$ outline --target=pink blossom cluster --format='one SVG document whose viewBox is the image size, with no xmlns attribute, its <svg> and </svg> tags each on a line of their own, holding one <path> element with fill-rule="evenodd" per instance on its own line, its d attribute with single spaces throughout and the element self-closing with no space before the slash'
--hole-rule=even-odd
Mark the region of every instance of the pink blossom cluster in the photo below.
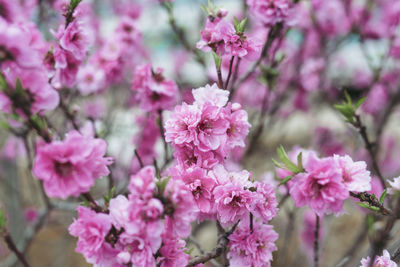
<svg viewBox="0 0 400 267">
<path fill-rule="evenodd" d="M 0 110 L 6 113 L 17 113 L 24 116 L 41 111 L 54 109 L 59 104 L 59 95 L 48 82 L 48 74 L 42 62 L 47 46 L 41 34 L 35 25 L 29 21 L 17 16 L 25 14 L 19 9 L 23 8 L 15 1 L 2 1 L 0 6 L 2 11 L 0 15 L 0 73 L 5 79 L 9 87 L 4 91 L 0 90 Z M 22 93 L 18 91 L 22 89 Z"/>
<path fill-rule="evenodd" d="M 201 40 L 196 44 L 197 48 L 205 52 L 209 52 L 213 51 L 222 56 L 223 55 L 233 56 L 250 60 L 256 60 L 260 55 L 262 43 L 258 39 L 250 37 L 244 34 L 245 32 L 237 31 L 232 23 L 226 22 L 223 18 L 227 15 L 227 11 L 219 9 L 215 15 L 209 15 L 206 22 L 204 30 L 201 31 Z"/>
<path fill-rule="evenodd" d="M 63 141 L 55 140 L 50 143 L 38 143 L 33 169 L 33 172 L 36 178 L 42 180 L 47 195 L 51 197 L 56 197 L 64 199 L 70 196 L 78 196 L 82 193 L 88 192 L 93 185 L 96 179 L 109 174 L 109 169 L 106 167 L 112 163 L 112 158 L 104 156 L 106 152 L 107 145 L 104 140 L 95 138 L 88 136 L 84 136 L 76 131 L 70 131 Z"/>
<path fill-rule="evenodd" d="M 190 224 L 196 217 L 197 212 L 191 192 L 185 186 L 182 181 L 174 180 L 168 181 L 165 189 L 158 186 L 154 167 L 146 166 L 130 179 L 128 196 L 119 195 L 110 201 L 107 213 L 97 213 L 85 207 L 78 207 L 78 217 L 69 228 L 71 234 L 78 237 L 77 251 L 83 254 L 88 262 L 100 266 L 124 266 L 129 265 L 141 267 L 158 266 L 185 266 L 190 256 L 185 253 L 185 242 L 182 238 L 187 237 L 190 232 Z"/>
<path fill-rule="evenodd" d="M 194 101 L 191 105 L 184 103 L 181 105 L 176 106 L 170 118 L 165 124 L 165 138 L 167 142 L 171 143 L 174 149 L 174 156 L 179 165 L 187 167 L 197 166 L 203 168 L 209 169 L 220 163 L 224 162 L 224 158 L 228 156 L 229 152 L 236 147 L 244 147 L 245 143 L 245 139 L 249 131 L 250 124 L 248 123 L 247 112 L 241 108 L 241 105 L 228 103 L 228 98 L 229 92 L 218 88 L 216 84 L 192 90 Z"/>
<path fill-rule="evenodd" d="M 288 18 L 292 4 L 290 0 L 247 0 L 246 2 L 249 7 L 252 14 L 266 26 L 272 26 L 278 23 L 283 22 Z"/>
<path fill-rule="evenodd" d="M 292 152 L 291 156 L 294 160 L 301 151 L 302 153 L 302 163 L 304 167 L 304 172 L 295 174 L 288 184 L 289 188 L 289 192 L 295 203 L 299 207 L 307 205 L 319 216 L 332 213 L 338 214 L 343 212 L 343 202 L 350 196 L 348 192 L 363 192 L 371 190 L 371 178 L 370 173 L 366 168 L 367 166 L 365 162 L 361 161 L 354 162 L 348 155 L 340 156 L 336 155 L 322 158 L 318 157 L 316 152 L 307 150 L 301 150 L 297 149 Z M 280 170 L 279 174 L 282 178 L 291 174 L 290 171 Z"/>
</svg>

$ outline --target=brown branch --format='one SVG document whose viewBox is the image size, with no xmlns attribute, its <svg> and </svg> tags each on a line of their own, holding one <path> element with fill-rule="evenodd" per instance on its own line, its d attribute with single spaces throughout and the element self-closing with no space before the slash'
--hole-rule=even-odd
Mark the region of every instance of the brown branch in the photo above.
<svg viewBox="0 0 400 267">
<path fill-rule="evenodd" d="M 317 214 L 316 216 L 316 223 L 314 235 L 314 266 L 317 267 L 319 266 L 319 234 L 320 222 L 320 218 Z"/>
<path fill-rule="evenodd" d="M 231 91 L 234 91 L 253 74 L 258 67 L 261 63 L 263 59 L 267 56 L 269 49 L 271 46 L 273 42 L 280 34 L 283 27 L 282 23 L 278 23 L 271 28 L 268 34 L 266 41 L 264 45 L 260 56 L 257 61 L 253 64 L 251 68 L 245 75 L 240 78 L 236 85 L 235 84 Z"/>
<path fill-rule="evenodd" d="M 384 207 L 379 201 L 375 196 L 374 198 L 371 194 L 364 192 L 357 193 L 351 192 L 350 193 L 351 196 L 356 198 L 363 202 L 367 202 L 369 205 L 374 207 L 379 208 L 380 212 L 384 215 L 392 215 L 392 212 Z"/>
<path fill-rule="evenodd" d="M 163 8 L 164 7 L 168 14 L 169 23 L 173 31 L 180 42 L 185 49 L 189 52 L 193 53 L 195 57 L 196 61 L 204 67 L 206 67 L 206 64 L 203 58 L 198 50 L 192 48 L 189 42 L 183 29 L 179 27 L 176 23 L 175 17 L 174 17 L 173 13 L 173 9 L 170 3 L 162 3 Z"/>
<path fill-rule="evenodd" d="M 380 254 L 385 247 L 390 238 L 390 233 L 395 223 L 398 218 L 398 216 L 389 216 L 391 217 L 387 217 L 386 223 L 383 229 L 378 232 L 377 233 L 372 241 L 370 257 L 370 265 L 368 266 L 372 267 L 375 260 L 376 256 Z M 397 202 L 396 207 L 394 211 L 394 214 L 398 215 L 400 212 L 400 199 L 398 199 Z"/>
<path fill-rule="evenodd" d="M 18 249 L 13 239 L 6 229 L 5 231 L 4 229 L 4 238 L 5 242 L 10 250 L 12 251 L 23 265 L 25 267 L 30 267 L 30 266 L 22 252 Z"/>
<path fill-rule="evenodd" d="M 226 251 L 229 240 L 228 238 L 233 232 L 236 228 L 239 223 L 239 220 L 228 232 L 224 232 L 220 235 L 218 243 L 216 247 L 212 250 L 199 256 L 197 256 L 190 260 L 186 267 L 189 267 L 194 266 L 198 264 L 204 263 L 212 259 L 216 258 L 220 256 Z"/>
<path fill-rule="evenodd" d="M 369 138 L 367 133 L 366 128 L 362 123 L 359 115 L 355 115 L 356 120 L 353 124 L 353 126 L 357 128 L 365 144 L 365 146 L 371 158 L 372 164 L 376 174 L 378 177 L 384 189 L 385 187 L 386 189 L 385 179 L 384 179 L 379 167 L 376 157 L 376 152 L 374 144 L 371 142 Z"/>
<path fill-rule="evenodd" d="M 233 62 L 234 62 L 235 57 L 233 56 L 232 55 L 229 66 L 229 70 L 226 82 L 224 88 L 225 89 L 227 90 L 229 83 L 232 73 Z"/>
</svg>

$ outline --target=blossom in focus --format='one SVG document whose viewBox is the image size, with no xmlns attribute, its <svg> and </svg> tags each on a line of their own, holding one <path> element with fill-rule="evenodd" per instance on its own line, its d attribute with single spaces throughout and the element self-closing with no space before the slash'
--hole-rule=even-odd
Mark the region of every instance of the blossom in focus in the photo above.
<svg viewBox="0 0 400 267">
<path fill-rule="evenodd" d="M 360 161 L 354 162 L 348 155 L 342 156 L 334 155 L 334 159 L 342 171 L 343 181 L 349 191 L 359 192 L 363 192 L 371 190 L 371 179 L 370 172 L 366 170 L 367 165 L 364 161 Z"/>
<path fill-rule="evenodd" d="M 56 140 L 46 144 L 39 144 L 37 148 L 37 153 L 34 161 L 33 172 L 36 178 L 43 181 L 46 194 L 51 197 L 56 197 L 64 199 L 70 196 L 79 196 L 79 194 L 88 192 L 93 185 L 95 180 L 101 177 L 109 174 L 109 170 L 107 166 L 113 162 L 111 158 L 105 156 L 107 145 L 105 141 L 101 139 L 96 139 L 91 137 L 83 136 L 78 131 L 72 131 L 67 134 L 65 139 L 61 141 Z"/>
<path fill-rule="evenodd" d="M 274 242 L 278 239 L 278 234 L 273 230 L 273 226 L 259 223 L 255 221 L 252 229 L 250 229 L 249 225 L 241 223 L 229 237 L 229 244 L 228 242 L 229 251 L 227 255 L 230 262 L 229 266 L 236 267 L 248 266 L 261 267 L 269 267 L 273 257 L 272 252 L 278 250 Z"/>
<path fill-rule="evenodd" d="M 302 173 L 296 174 L 292 180 L 292 184 L 289 191 L 297 207 L 301 207 L 307 205 L 317 214 L 321 216 L 324 214 L 336 213 L 337 214 L 342 212 L 344 200 L 349 197 L 349 192 L 344 183 L 343 184 L 342 171 L 337 166 L 333 158 L 319 158 L 313 153 L 303 156 L 306 160 L 302 163 L 306 172 Z"/>
<path fill-rule="evenodd" d="M 112 227 L 110 215 L 103 213 L 97 213 L 89 208 L 80 206 L 77 208 L 78 214 L 78 219 L 74 219 L 74 221 L 69 228 L 69 233 L 73 236 L 78 237 L 78 239 L 76 251 L 83 254 L 88 262 L 95 264 L 99 263 L 100 259 L 113 250 L 110 244 L 107 243 L 105 239 Z M 117 254 L 113 253 L 113 257 Z"/>
</svg>

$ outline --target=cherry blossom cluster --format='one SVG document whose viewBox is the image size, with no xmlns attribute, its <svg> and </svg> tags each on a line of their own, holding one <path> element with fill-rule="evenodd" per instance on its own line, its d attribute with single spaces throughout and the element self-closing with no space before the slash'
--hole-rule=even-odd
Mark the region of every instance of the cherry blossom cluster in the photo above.
<svg viewBox="0 0 400 267">
<path fill-rule="evenodd" d="M 44 40 L 36 25 L 23 17 L 30 17 L 29 8 L 19 6 L 17 2 L 11 1 L 2 1 L 2 14 L 0 17 L 0 71 L 9 87 L 0 91 L 0 111 L 7 113 L 17 113 L 24 116 L 41 111 L 54 109 L 58 105 L 59 99 L 59 95 L 51 86 L 48 82 L 48 74 L 46 69 L 43 64 L 43 58 L 48 48 L 48 44 Z"/>
<path fill-rule="evenodd" d="M 216 165 L 223 162 L 233 148 L 245 146 L 245 139 L 249 131 L 250 126 L 247 116 L 247 112 L 237 103 L 228 103 L 229 92 L 225 90 L 219 89 L 217 84 L 211 85 L 192 90 L 194 101 L 191 105 L 185 103 L 176 106 L 170 118 L 165 124 L 165 138 L 167 142 L 171 143 L 174 149 L 174 155 L 180 166 L 184 168 L 197 166 L 206 169 L 211 169 Z"/>
<path fill-rule="evenodd" d="M 201 39 L 195 46 L 205 52 L 209 52 L 213 51 L 221 56 L 223 55 L 234 56 L 251 60 L 255 60 L 258 58 L 261 51 L 261 42 L 255 38 L 249 37 L 244 34 L 244 28 L 246 20 L 241 21 L 240 23 L 236 20 L 234 25 L 228 22 L 224 19 L 227 14 L 227 10 L 219 10 L 215 11 L 211 10 L 212 13 L 208 15 L 204 30 L 201 31 Z"/>
</svg>

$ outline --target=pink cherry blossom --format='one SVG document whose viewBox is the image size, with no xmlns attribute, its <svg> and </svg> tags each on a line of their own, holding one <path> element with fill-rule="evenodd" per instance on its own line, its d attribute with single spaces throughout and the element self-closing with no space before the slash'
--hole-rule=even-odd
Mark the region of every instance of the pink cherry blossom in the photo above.
<svg viewBox="0 0 400 267">
<path fill-rule="evenodd" d="M 291 5 L 291 0 L 247 0 L 246 2 L 248 5 L 252 14 L 266 26 L 272 26 L 278 23 L 283 22 L 287 19 Z"/>
<path fill-rule="evenodd" d="M 51 197 L 58 197 L 64 199 L 70 196 L 78 196 L 82 193 L 88 192 L 93 185 L 95 180 L 110 173 L 107 167 L 113 160 L 109 157 L 104 157 L 107 145 L 104 140 L 83 136 L 74 130 L 68 133 L 63 141 L 53 141 L 47 144 L 38 145 L 37 152 L 34 163 L 33 172 L 36 177 L 44 182 L 44 187 L 47 195 Z"/>
<path fill-rule="evenodd" d="M 236 56 L 241 58 L 243 57 L 250 60 L 256 60 L 260 56 L 262 45 L 260 41 L 254 38 L 248 37 L 244 33 L 240 32 L 236 32 L 234 26 L 230 23 L 226 23 L 221 25 L 221 32 L 223 32 L 223 39 L 225 43 L 224 49 L 226 54 L 232 56 Z"/>
<path fill-rule="evenodd" d="M 152 197 L 155 189 L 156 187 L 155 183 L 156 179 L 155 174 L 155 168 L 152 166 L 146 166 L 140 170 L 137 174 L 131 176 L 130 181 L 128 188 L 130 192 L 131 196 L 142 199 L 148 199 Z"/>
<path fill-rule="evenodd" d="M 194 105 L 196 105 L 200 107 L 208 103 L 208 104 L 219 107 L 223 107 L 227 104 L 229 96 L 229 91 L 218 88 L 217 84 L 213 83 L 215 84 L 211 85 L 208 84 L 204 87 L 197 88 L 192 90 L 193 97 L 195 102 L 194 101 Z"/>
<path fill-rule="evenodd" d="M 334 155 L 334 159 L 342 171 L 343 182 L 349 191 L 359 192 L 363 192 L 371 190 L 371 179 L 370 172 L 366 170 L 367 165 L 364 161 L 360 161 L 354 162 L 348 155 L 342 156 Z"/>
<path fill-rule="evenodd" d="M 59 31 L 56 36 L 60 40 L 60 45 L 64 50 L 68 51 L 78 60 L 83 60 L 85 57 L 89 47 L 89 42 L 87 34 L 83 30 L 80 20 L 73 20 L 67 27 L 65 30 L 61 24 Z"/>
<path fill-rule="evenodd" d="M 51 86 L 48 82 L 48 79 L 45 70 L 40 68 L 36 68 L 24 69 L 19 67 L 13 62 L 3 64 L 4 71 L 4 75 L 9 85 L 14 89 L 18 79 L 21 83 L 22 87 L 26 94 L 22 97 L 18 95 L 15 96 L 14 101 L 15 109 L 19 110 L 23 107 L 30 109 L 30 112 L 35 113 L 45 110 L 51 110 L 57 107 L 59 103 L 59 95 Z M 11 102 L 7 96 L 2 96 L 0 99 L 0 103 L 5 103 L 0 105 L 0 107 L 3 106 L 2 110 L 8 113 L 11 113 Z M 0 96 L 5 93 L 0 92 Z M 1 100 L 4 97 L 4 102 Z"/>
<path fill-rule="evenodd" d="M 325 158 L 319 159 L 313 152 L 307 155 L 303 155 L 304 160 L 303 163 L 305 169 L 305 173 L 300 173 L 294 176 L 290 190 L 290 194 L 295 202 L 296 206 L 301 207 L 307 205 L 316 213 L 320 216 L 324 214 L 337 213 L 335 214 L 342 212 L 344 200 L 349 197 L 349 192 L 344 183 L 343 184 L 342 170 L 337 167 L 333 158 Z"/>
<path fill-rule="evenodd" d="M 227 255 L 230 262 L 230 266 L 235 267 L 249 266 L 260 267 L 270 267 L 273 257 L 272 252 L 278 250 L 274 242 L 278 239 L 278 234 L 273 230 L 273 226 L 255 222 L 252 229 L 247 225 L 240 224 L 237 228 L 229 237 L 229 244 L 228 242 L 229 251 Z"/>
<path fill-rule="evenodd" d="M 248 217 L 253 205 L 257 200 L 257 196 L 252 191 L 245 189 L 246 185 L 250 188 L 251 184 L 248 180 L 249 174 L 243 173 L 229 173 L 227 178 L 225 175 L 221 178 L 221 170 L 218 170 L 218 182 L 222 181 L 226 182 L 216 186 L 213 192 L 215 201 L 215 208 L 217 213 L 217 217 L 220 223 L 224 226 L 231 225 L 244 218 Z"/>
<path fill-rule="evenodd" d="M 81 94 L 83 95 L 87 95 L 101 91 L 105 86 L 106 85 L 105 74 L 103 70 L 99 68 L 97 68 L 93 65 L 89 64 L 86 65 L 81 67 L 78 72 L 77 75 L 77 87 Z"/>
<path fill-rule="evenodd" d="M 160 249 L 161 257 L 157 259 L 157 261 L 161 267 L 175 267 L 186 266 L 188 262 L 189 258 L 188 254 L 184 252 L 185 247 L 186 243 L 184 240 L 180 239 L 172 234 L 172 229 L 167 227 L 164 232 L 162 236 L 163 242 L 162 246 Z"/>
<path fill-rule="evenodd" d="M 78 237 L 78 241 L 76 251 L 83 254 L 89 263 L 97 264 L 101 262 L 101 258 L 104 257 L 104 254 L 109 254 L 113 250 L 110 244 L 105 241 L 107 235 L 111 229 L 112 225 L 109 215 L 102 213 L 97 213 L 91 209 L 84 207 L 80 206 L 77 208 L 78 214 L 78 219 L 74 219 L 74 222 L 70 225 L 69 229 L 69 233 L 74 236 Z M 116 255 L 114 251 L 114 256 Z"/>
<path fill-rule="evenodd" d="M 162 73 L 162 69 L 159 68 L 155 70 L 152 69 L 152 65 L 150 64 L 142 65 L 137 67 L 134 74 L 134 78 L 132 86 L 133 91 L 137 92 L 137 98 L 140 102 L 140 106 L 143 110 L 148 111 L 154 111 L 166 109 L 170 109 L 173 105 L 175 101 L 175 97 L 178 90 L 177 86 L 173 80 L 168 80 L 164 77 Z"/>
<path fill-rule="evenodd" d="M 41 63 L 39 51 L 33 49 L 30 45 L 31 39 L 31 35 L 25 32 L 25 30 L 16 24 L 9 24 L 4 20 L 0 18 L 0 63 L 10 61 L 14 61 L 19 67 L 26 68 L 39 67 Z"/>
<path fill-rule="evenodd" d="M 212 178 L 208 176 L 204 169 L 197 167 L 193 167 L 195 168 L 190 168 L 183 171 L 176 170 L 178 171 L 175 174 L 176 179 L 180 179 L 187 185 L 188 189 L 192 192 L 194 200 L 196 203 L 199 210 L 204 213 L 207 213 L 211 211 L 213 203 L 213 197 L 212 192 L 217 182 Z"/>
<path fill-rule="evenodd" d="M 219 54 L 223 54 L 224 50 L 224 39 L 223 41 L 224 34 L 222 30 L 223 25 L 228 23 L 222 19 L 227 15 L 227 12 L 223 10 L 219 10 L 215 16 L 210 16 L 207 19 L 204 30 L 201 31 L 201 40 L 195 46 L 205 52 L 209 52 L 214 51 Z"/>
<path fill-rule="evenodd" d="M 374 267 L 397 267 L 398 265 L 393 261 L 392 261 L 389 253 L 387 250 L 383 250 L 383 252 L 382 256 L 378 256 L 376 257 L 373 265 L 371 266 Z M 360 267 L 369 267 L 370 265 L 370 257 L 365 258 L 367 259 L 362 258 Z"/>
<path fill-rule="evenodd" d="M 168 183 L 165 189 L 164 196 L 167 200 L 167 202 L 164 206 L 165 214 L 167 215 L 166 220 L 167 225 L 171 224 L 171 229 L 173 229 L 174 234 L 180 237 L 187 237 L 190 233 L 190 223 L 195 220 L 197 216 L 198 210 L 191 191 L 187 187 L 181 180 L 171 179 Z"/>
<path fill-rule="evenodd" d="M 264 182 L 255 182 L 252 188 L 256 190 L 254 193 L 256 196 L 256 198 L 251 209 L 251 211 L 255 217 L 261 217 L 266 223 L 274 217 L 275 217 L 278 211 L 278 203 L 276 199 L 274 188 L 269 184 Z"/>
</svg>

